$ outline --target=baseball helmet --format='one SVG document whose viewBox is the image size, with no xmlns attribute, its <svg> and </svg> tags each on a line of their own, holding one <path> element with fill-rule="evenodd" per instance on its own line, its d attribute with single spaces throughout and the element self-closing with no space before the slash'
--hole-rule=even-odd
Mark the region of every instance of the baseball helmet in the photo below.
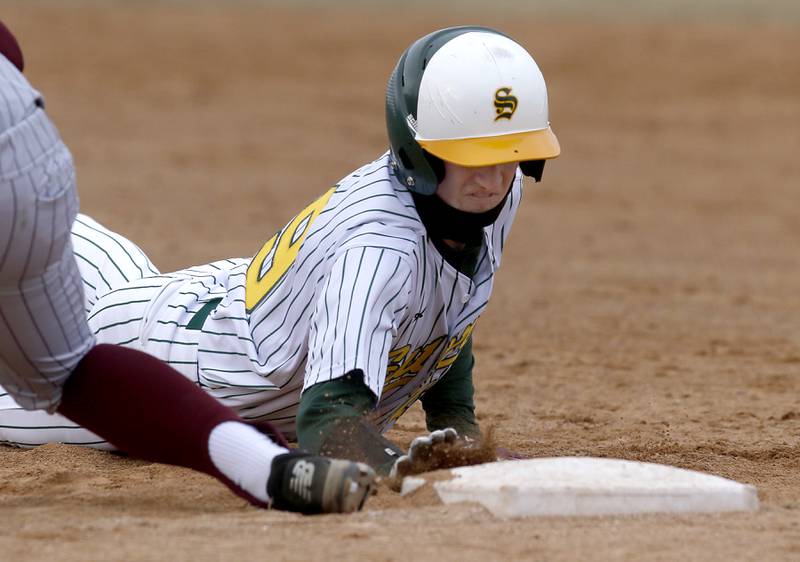
<svg viewBox="0 0 800 562">
<path fill-rule="evenodd" d="M 524 48 L 506 35 L 486 27 L 464 26 L 438 30 L 414 42 L 401 56 L 389 79 L 386 100 L 386 118 L 394 172 L 412 191 L 425 195 L 433 194 L 444 177 L 443 160 L 465 166 L 485 166 L 517 161 L 525 174 L 540 180 L 545 160 L 557 157 L 560 152 L 558 141 L 549 124 L 546 84 L 537 63 Z"/>
</svg>

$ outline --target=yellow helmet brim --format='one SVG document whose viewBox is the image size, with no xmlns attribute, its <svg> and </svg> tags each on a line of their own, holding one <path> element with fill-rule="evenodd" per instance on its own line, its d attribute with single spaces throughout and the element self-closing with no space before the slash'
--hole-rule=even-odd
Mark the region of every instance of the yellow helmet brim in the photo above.
<svg viewBox="0 0 800 562">
<path fill-rule="evenodd" d="M 416 140 L 428 152 L 446 161 L 468 167 L 486 166 L 518 161 L 550 159 L 556 158 L 560 153 L 560 145 L 551 127 L 545 129 L 487 137 L 475 138 L 434 140 Z"/>
</svg>

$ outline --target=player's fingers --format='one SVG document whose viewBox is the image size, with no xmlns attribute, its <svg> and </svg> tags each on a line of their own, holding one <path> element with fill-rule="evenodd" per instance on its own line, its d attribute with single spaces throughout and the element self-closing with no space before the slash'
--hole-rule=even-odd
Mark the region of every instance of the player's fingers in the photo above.
<svg viewBox="0 0 800 562">
<path fill-rule="evenodd" d="M 433 448 L 433 440 L 429 437 L 419 437 L 414 439 L 409 450 L 409 456 L 412 461 L 424 461 L 430 458 L 431 452 Z"/>
<path fill-rule="evenodd" d="M 413 439 L 410 445 L 409 450 L 409 454 L 410 454 L 419 448 L 426 446 L 430 446 L 431 442 L 431 438 L 428 436 L 420 436 Z"/>
<path fill-rule="evenodd" d="M 446 428 L 442 431 L 444 435 L 444 441 L 451 444 L 456 442 L 459 436 L 457 431 L 453 428 Z"/>
<path fill-rule="evenodd" d="M 434 445 L 445 442 L 445 438 L 446 438 L 444 430 L 434 430 L 430 435 L 431 440 Z"/>
<path fill-rule="evenodd" d="M 411 458 L 407 455 L 403 455 L 397 459 L 390 472 L 390 478 L 401 478 L 409 474 L 411 467 L 412 463 Z"/>
</svg>

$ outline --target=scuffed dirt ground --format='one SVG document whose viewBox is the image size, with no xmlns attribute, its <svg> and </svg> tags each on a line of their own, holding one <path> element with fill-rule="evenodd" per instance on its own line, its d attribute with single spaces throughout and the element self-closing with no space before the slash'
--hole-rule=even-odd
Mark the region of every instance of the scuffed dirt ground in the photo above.
<svg viewBox="0 0 800 562">
<path fill-rule="evenodd" d="M 547 165 L 544 184 L 529 188 L 505 257 L 492 303 L 476 330 L 478 410 L 483 423 L 494 425 L 500 445 L 533 456 L 587 455 L 651 461 L 710 472 L 758 486 L 762 507 L 757 514 L 496 520 L 480 508 L 402 499 L 384 488 L 363 514 L 309 518 L 252 510 L 207 476 L 55 444 L 31 451 L 0 449 L 0 560 L 459 560 L 792 560 L 800 557 L 800 207 L 798 149 L 800 145 L 800 35 L 795 27 L 718 24 L 588 24 L 516 14 L 386 14 L 376 10 L 158 7 L 10 1 L 0 15 L 23 41 L 31 79 L 46 95 L 49 108 L 76 157 L 83 210 L 138 242 L 164 271 L 229 256 L 251 255 L 287 219 L 329 185 L 384 150 L 383 87 L 396 58 L 413 38 L 438 27 L 468 22 L 498 26 L 531 49 L 549 81 L 552 123 L 562 143 L 564 157 Z M 404 444 L 425 428 L 417 410 L 405 416 L 392 436 Z"/>
</svg>

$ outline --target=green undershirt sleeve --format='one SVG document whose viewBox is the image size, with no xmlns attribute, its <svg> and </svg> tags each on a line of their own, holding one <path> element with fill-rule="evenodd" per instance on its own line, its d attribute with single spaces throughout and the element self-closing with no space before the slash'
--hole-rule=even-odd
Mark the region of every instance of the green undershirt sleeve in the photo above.
<svg viewBox="0 0 800 562">
<path fill-rule="evenodd" d="M 308 388 L 302 395 L 296 421 L 298 442 L 302 448 L 312 453 L 364 462 L 382 473 L 386 474 L 402 451 L 397 445 L 386 439 L 366 417 L 376 406 L 376 397 L 363 381 L 363 373 L 358 369 L 340 378 L 320 383 Z"/>
<path fill-rule="evenodd" d="M 429 431 L 451 427 L 457 430 L 459 435 L 476 438 L 480 437 L 480 429 L 475 415 L 474 394 L 474 388 L 472 376 L 474 361 L 472 350 L 472 337 L 470 336 L 453 364 L 444 376 L 420 398 L 426 415 L 426 424 Z"/>
</svg>

